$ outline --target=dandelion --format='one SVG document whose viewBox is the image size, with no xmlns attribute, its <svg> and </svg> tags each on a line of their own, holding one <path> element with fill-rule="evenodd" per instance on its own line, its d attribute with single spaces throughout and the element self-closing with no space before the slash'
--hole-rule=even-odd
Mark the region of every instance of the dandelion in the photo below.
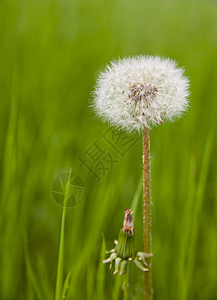
<svg viewBox="0 0 217 300">
<path fill-rule="evenodd" d="M 184 76 L 184 69 L 178 68 L 175 61 L 158 57 L 143 56 L 139 56 L 134 58 L 128 58 L 116 61 L 107 66 L 106 70 L 100 74 L 95 90 L 92 106 L 97 114 L 112 125 L 130 132 L 135 131 L 142 132 L 143 136 L 144 197 L 144 253 L 151 253 L 151 220 L 150 197 L 150 153 L 149 130 L 155 126 L 163 123 L 167 121 L 172 122 L 181 116 L 188 108 L 189 83 L 188 79 Z M 147 266 L 148 270 L 145 274 L 145 292 L 147 300 L 152 299 L 151 260 L 147 257 Z"/>
<path fill-rule="evenodd" d="M 138 268 L 144 272 L 148 271 L 147 267 L 146 258 L 150 258 L 152 255 L 151 253 L 147 253 L 141 252 L 136 251 L 134 237 L 134 227 L 132 214 L 131 209 L 125 209 L 125 216 L 124 220 L 123 227 L 120 231 L 118 241 L 116 239 L 114 242 L 116 246 L 106 253 L 110 254 L 109 258 L 103 261 L 103 263 L 110 263 L 110 268 L 112 268 L 113 261 L 115 266 L 114 274 L 120 273 L 120 275 L 124 275 L 124 299 L 127 299 L 128 291 L 128 281 L 129 263 L 133 262 Z"/>
<path fill-rule="evenodd" d="M 165 121 L 172 121 L 181 116 L 188 106 L 187 96 L 189 95 L 188 88 L 189 84 L 187 78 L 183 76 L 183 69 L 176 67 L 176 63 L 169 59 L 162 59 L 159 57 L 153 57 L 140 56 L 133 58 L 123 59 L 116 62 L 111 62 L 105 71 L 101 73 L 95 89 L 93 107 L 98 115 L 111 124 L 130 131 L 135 130 L 139 131 L 144 128 L 151 128 L 155 125 L 161 124 Z"/>
</svg>

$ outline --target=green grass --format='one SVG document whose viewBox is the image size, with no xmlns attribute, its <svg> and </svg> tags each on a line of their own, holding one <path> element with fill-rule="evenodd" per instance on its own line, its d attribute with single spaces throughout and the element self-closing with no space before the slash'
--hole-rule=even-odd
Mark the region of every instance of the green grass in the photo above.
<svg viewBox="0 0 217 300">
<path fill-rule="evenodd" d="M 114 277 L 108 267 L 101 264 L 105 247 L 111 249 L 122 225 L 124 209 L 131 206 L 133 199 L 140 197 L 135 222 L 137 248 L 142 249 L 142 196 L 138 189 L 142 173 L 142 146 L 140 141 L 122 157 L 113 150 L 102 137 L 109 126 L 96 119 L 89 107 L 89 100 L 98 74 L 111 59 L 131 55 L 143 54 L 168 56 L 177 60 L 186 70 L 191 82 L 191 106 L 188 113 L 178 122 L 160 126 L 151 132 L 151 163 L 153 258 L 153 280 L 155 300 L 217 299 L 217 191 L 216 128 L 217 94 L 216 90 L 217 74 L 217 30 L 216 26 L 217 6 L 215 1 L 179 1 L 165 0 L 148 1 L 136 0 L 101 1 L 95 0 L 27 1 L 1 0 L 0 5 L 0 165 L 1 172 L 0 189 L 0 300 L 15 300 L 55 299 L 55 292 L 62 209 L 51 199 L 50 188 L 55 177 L 70 169 L 81 176 L 86 184 L 86 198 L 78 205 L 66 211 L 64 259 L 63 264 L 63 283 L 70 271 L 67 299 L 122 299 L 121 281 L 119 277 Z M 119 162 L 98 182 L 81 166 L 78 158 L 96 141 Z M 143 299 L 143 273 L 132 267 L 130 271 L 130 299 Z"/>
</svg>

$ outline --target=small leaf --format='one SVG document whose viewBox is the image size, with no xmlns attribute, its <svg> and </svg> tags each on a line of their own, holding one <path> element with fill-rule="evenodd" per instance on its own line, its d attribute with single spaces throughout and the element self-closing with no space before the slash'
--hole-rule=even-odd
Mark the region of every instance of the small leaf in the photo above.
<svg viewBox="0 0 217 300">
<path fill-rule="evenodd" d="M 69 271 L 66 278 L 64 283 L 62 295 L 62 299 L 66 299 L 67 294 L 70 282 L 71 276 L 71 270 L 69 270 Z"/>
<path fill-rule="evenodd" d="M 119 270 L 119 263 L 121 262 L 121 258 L 117 257 L 115 260 L 115 270 L 113 274 L 115 275 Z"/>
<path fill-rule="evenodd" d="M 121 275 L 123 275 L 125 271 L 125 268 L 127 264 L 127 261 L 125 260 L 123 260 L 121 265 L 120 274 Z"/>
<path fill-rule="evenodd" d="M 143 265 L 139 262 L 136 260 L 134 260 L 134 262 L 138 268 L 142 270 L 143 271 L 148 271 L 148 269 L 143 267 Z"/>
</svg>

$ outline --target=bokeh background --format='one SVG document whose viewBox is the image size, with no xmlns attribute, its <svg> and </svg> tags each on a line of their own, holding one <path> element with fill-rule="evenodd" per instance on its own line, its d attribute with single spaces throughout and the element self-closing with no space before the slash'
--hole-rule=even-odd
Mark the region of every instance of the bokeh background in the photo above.
<svg viewBox="0 0 217 300">
<path fill-rule="evenodd" d="M 51 197 L 51 186 L 56 176 L 70 168 L 85 181 L 86 197 L 80 204 L 67 210 L 66 231 L 66 243 L 64 259 L 64 277 L 71 268 L 72 276 L 67 299 L 122 299 L 121 279 L 113 276 L 107 265 L 102 265 L 103 251 L 102 243 L 104 234 L 107 249 L 111 249 L 123 222 L 124 209 L 131 206 L 133 199 L 139 198 L 135 224 L 137 247 L 142 250 L 142 196 L 139 185 L 142 174 L 142 147 L 140 138 L 124 155 L 120 155 L 105 141 L 104 134 L 110 128 L 95 117 L 89 106 L 97 76 L 110 60 L 120 57 L 145 54 L 169 57 L 178 61 L 179 66 L 184 66 L 191 83 L 190 109 L 182 119 L 173 124 L 162 125 L 151 132 L 152 197 L 153 271 L 154 298 L 160 300 L 217 299 L 217 163 L 216 154 L 217 100 L 217 2 L 213 0 L 159 0 L 149 1 L 112 0 L 108 1 L 92 0 L 19 0 L 1 0 L 0 5 L 0 175 L 0 192 L 1 196 L 0 215 L 0 300 L 39 299 L 54 299 L 62 208 Z M 116 163 L 109 165 L 98 181 L 79 160 L 95 144 L 114 157 Z M 143 299 L 143 273 L 132 266 L 130 273 L 130 299 Z"/>
</svg>

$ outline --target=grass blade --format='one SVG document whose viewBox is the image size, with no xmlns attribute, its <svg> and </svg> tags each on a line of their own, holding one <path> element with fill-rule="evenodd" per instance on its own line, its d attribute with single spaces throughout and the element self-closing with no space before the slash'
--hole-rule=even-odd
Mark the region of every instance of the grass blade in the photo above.
<svg viewBox="0 0 217 300">
<path fill-rule="evenodd" d="M 33 269 L 30 258 L 29 252 L 27 238 L 25 234 L 24 236 L 24 249 L 25 259 L 27 274 L 27 278 L 29 278 L 30 282 L 31 283 L 36 294 L 38 299 L 42 300 L 44 299 L 40 290 L 40 286 L 36 278 L 36 276 L 33 270 Z"/>
<path fill-rule="evenodd" d="M 134 197 L 131 204 L 131 210 L 134 211 L 134 216 L 136 213 L 136 211 L 138 206 L 139 198 L 141 194 L 142 190 L 143 179 L 142 176 L 137 187 L 137 189 L 134 195 Z"/>
<path fill-rule="evenodd" d="M 96 299 L 100 300 L 104 299 L 104 293 L 105 275 L 105 266 L 102 262 L 105 258 L 106 245 L 104 235 L 103 236 L 101 249 L 100 258 L 97 274 L 97 286 Z"/>
<path fill-rule="evenodd" d="M 207 139 L 203 156 L 202 167 L 201 165 L 200 175 L 196 190 L 195 200 L 195 204 L 192 215 L 192 224 L 191 237 L 188 249 L 188 260 L 186 274 L 186 279 L 187 277 L 186 283 L 187 283 L 185 287 L 184 298 L 182 299 L 189 299 L 189 295 L 188 295 L 190 284 L 191 281 L 194 263 L 195 249 L 196 241 L 198 234 L 199 223 L 204 197 L 205 188 L 206 184 L 208 171 L 210 160 L 210 156 L 213 143 L 213 134 L 210 134 Z"/>
<path fill-rule="evenodd" d="M 68 180 L 65 186 L 63 209 L 62 210 L 62 220 L 61 224 L 60 243 L 59 250 L 58 265 L 57 270 L 56 287 L 55 300 L 61 300 L 62 295 L 63 283 L 63 274 L 64 254 L 64 241 L 65 225 L 66 213 L 68 197 L 69 197 L 70 180 L 71 174 L 71 169 L 70 169 L 68 177 Z"/>
<path fill-rule="evenodd" d="M 71 269 L 68 273 L 64 283 L 62 297 L 62 299 L 66 299 L 67 295 L 70 282 L 71 276 Z"/>
</svg>

